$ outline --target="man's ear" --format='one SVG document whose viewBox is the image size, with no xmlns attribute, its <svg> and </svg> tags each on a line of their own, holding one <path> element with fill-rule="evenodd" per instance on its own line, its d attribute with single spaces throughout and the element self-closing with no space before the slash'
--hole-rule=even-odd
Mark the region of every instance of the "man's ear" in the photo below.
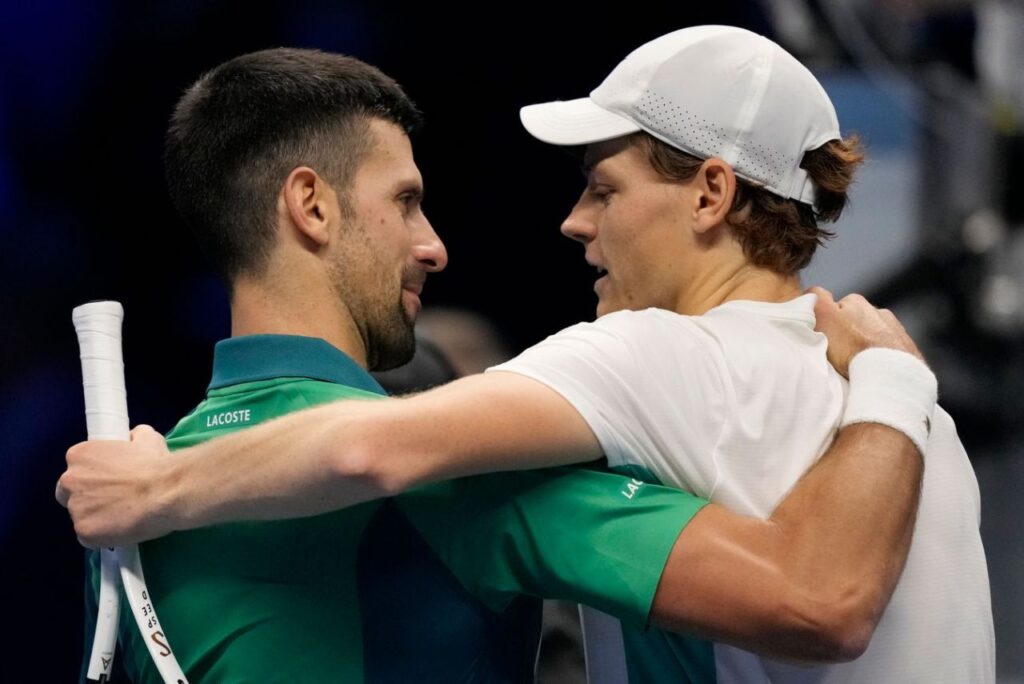
<svg viewBox="0 0 1024 684">
<path fill-rule="evenodd" d="M 330 222 L 337 213 L 337 195 L 318 173 L 309 167 L 300 166 L 290 172 L 283 185 L 281 193 L 282 204 L 280 208 L 300 238 L 316 248 L 326 246 L 330 237 Z"/>
<path fill-rule="evenodd" d="M 725 224 L 728 216 L 732 209 L 736 191 L 737 180 L 731 165 L 721 159 L 713 157 L 704 161 L 695 179 L 698 190 L 694 227 L 697 232 L 703 234 L 720 225 Z"/>
</svg>

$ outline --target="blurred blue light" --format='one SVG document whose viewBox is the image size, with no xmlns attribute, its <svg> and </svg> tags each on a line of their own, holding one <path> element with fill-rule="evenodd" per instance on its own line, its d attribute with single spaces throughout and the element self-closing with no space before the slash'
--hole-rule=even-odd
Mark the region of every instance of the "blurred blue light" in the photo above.
<svg viewBox="0 0 1024 684">
<path fill-rule="evenodd" d="M 918 129 L 914 119 L 920 116 L 919 98 L 916 92 L 899 82 L 870 79 L 859 71 L 847 70 L 817 75 L 834 104 L 844 135 L 854 132 L 860 134 L 872 150 L 899 148 L 906 149 L 915 142 Z"/>
<path fill-rule="evenodd" d="M 0 442 L 3 446 L 3 456 L 0 460 L 0 544 L 6 539 L 29 503 L 24 498 L 39 490 L 35 485 L 61 471 L 65 449 L 74 441 L 85 438 L 85 422 L 80 387 L 81 380 L 67 364 L 34 367 L 6 384 L 0 395 Z"/>
<path fill-rule="evenodd" d="M 300 47 L 306 47 L 352 55 L 372 61 L 374 53 L 380 49 L 380 41 L 372 30 L 374 22 L 367 16 L 365 7 L 333 2 L 307 2 L 291 7 L 287 15 L 290 21 L 280 28 L 282 44 Z"/>
<path fill-rule="evenodd" d="M 35 0 L 31 2 L 12 2 L 0 4 L 0 61 L 4 67 L 10 105 L 24 111 L 28 118 L 20 117 L 38 127 L 62 127 L 75 113 L 74 105 L 87 87 L 110 40 L 110 4 L 101 0 Z"/>
</svg>

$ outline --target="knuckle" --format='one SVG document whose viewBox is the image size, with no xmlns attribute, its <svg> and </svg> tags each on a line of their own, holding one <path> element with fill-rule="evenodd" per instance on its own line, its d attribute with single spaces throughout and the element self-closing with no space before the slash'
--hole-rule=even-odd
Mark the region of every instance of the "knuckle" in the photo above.
<svg viewBox="0 0 1024 684">
<path fill-rule="evenodd" d="M 91 530 L 83 521 L 78 519 L 74 519 L 73 527 L 76 535 L 80 539 L 89 539 Z"/>
<path fill-rule="evenodd" d="M 95 539 L 88 537 L 78 536 L 78 541 L 80 545 L 86 548 L 93 549 L 100 549 L 106 546 L 99 541 Z"/>
<path fill-rule="evenodd" d="M 75 533 L 79 540 L 80 544 L 89 548 L 98 548 L 102 546 L 103 541 L 99 535 L 99 531 L 92 526 L 81 524 L 75 524 Z"/>
<path fill-rule="evenodd" d="M 867 300 L 861 295 L 857 293 L 852 293 L 846 297 L 850 303 L 860 306 L 867 304 Z"/>
</svg>

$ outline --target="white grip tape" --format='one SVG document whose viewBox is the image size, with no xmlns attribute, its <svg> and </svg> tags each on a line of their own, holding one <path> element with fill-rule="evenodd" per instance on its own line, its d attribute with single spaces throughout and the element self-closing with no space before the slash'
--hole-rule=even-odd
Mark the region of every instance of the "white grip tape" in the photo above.
<svg viewBox="0 0 1024 684">
<path fill-rule="evenodd" d="M 917 447 L 923 456 L 930 433 L 931 421 L 937 399 L 937 381 L 935 376 L 923 361 L 908 353 L 888 348 L 871 348 L 857 354 L 849 365 L 850 389 L 840 427 L 855 423 L 870 422 L 882 424 L 903 432 Z"/>
<path fill-rule="evenodd" d="M 121 325 L 123 318 L 123 309 L 118 302 L 94 302 L 74 308 L 72 316 L 79 342 L 85 399 L 88 439 L 129 440 L 129 431 L 121 337 Z"/>
<path fill-rule="evenodd" d="M 90 440 L 129 440 L 129 429 L 121 335 L 123 308 L 119 302 L 106 301 L 89 303 L 75 308 L 72 316 L 79 342 L 88 436 Z M 110 674 L 116 640 L 119 606 L 118 575 L 113 569 L 119 567 L 120 577 L 134 617 L 153 660 L 164 682 L 175 684 L 188 684 L 171 650 L 157 618 L 146 586 L 136 544 L 114 550 L 102 549 L 100 600 L 96 631 L 87 675 L 89 679 L 105 681 Z"/>
</svg>

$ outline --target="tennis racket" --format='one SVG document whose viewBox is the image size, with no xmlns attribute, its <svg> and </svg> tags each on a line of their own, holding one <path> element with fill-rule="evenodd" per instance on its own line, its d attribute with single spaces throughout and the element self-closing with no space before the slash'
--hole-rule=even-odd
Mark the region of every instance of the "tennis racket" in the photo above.
<svg viewBox="0 0 1024 684">
<path fill-rule="evenodd" d="M 75 308 L 72 316 L 79 342 L 88 436 L 89 440 L 129 440 L 129 426 L 123 368 L 121 333 L 123 309 L 120 303 L 111 301 L 90 302 Z M 119 589 L 123 586 L 133 615 L 151 656 L 164 682 L 168 684 L 188 684 L 162 630 L 145 583 L 137 546 L 133 545 L 101 550 L 99 608 L 95 634 L 87 672 L 88 680 L 107 682 L 111 673 L 118 629 Z"/>
</svg>

